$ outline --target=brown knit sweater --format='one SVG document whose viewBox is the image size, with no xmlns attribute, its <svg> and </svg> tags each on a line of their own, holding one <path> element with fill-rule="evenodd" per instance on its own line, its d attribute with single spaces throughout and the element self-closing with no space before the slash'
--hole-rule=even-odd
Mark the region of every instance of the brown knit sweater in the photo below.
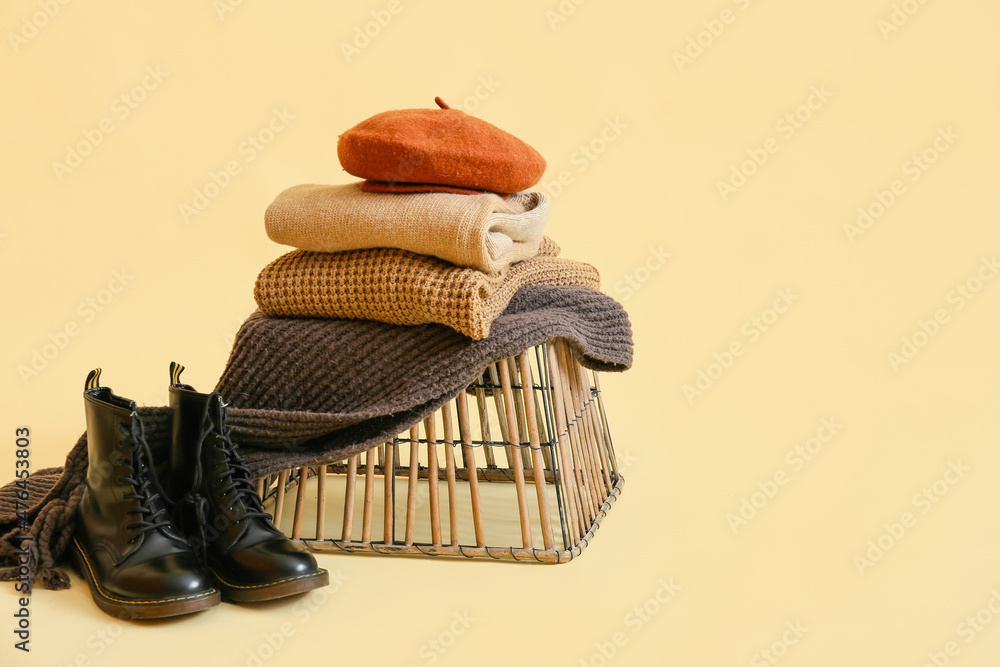
<svg viewBox="0 0 1000 667">
<path fill-rule="evenodd" d="M 558 258 L 559 247 L 546 236 L 537 257 L 511 265 L 507 270 L 494 275 L 456 266 L 436 258 L 396 249 L 381 248 L 333 253 L 294 251 L 281 256 L 262 270 L 257 279 L 253 295 L 262 312 L 270 316 L 363 319 L 403 325 L 442 323 L 476 340 L 488 337 L 491 325 L 519 289 L 531 285 L 577 286 L 598 289 L 600 280 L 598 271 L 589 264 Z"/>
</svg>

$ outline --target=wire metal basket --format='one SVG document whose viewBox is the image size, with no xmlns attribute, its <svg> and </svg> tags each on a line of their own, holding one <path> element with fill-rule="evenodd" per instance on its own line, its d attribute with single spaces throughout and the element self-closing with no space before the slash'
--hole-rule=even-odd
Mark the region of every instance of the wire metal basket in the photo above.
<svg viewBox="0 0 1000 667">
<path fill-rule="evenodd" d="M 559 341 L 543 344 L 487 367 L 482 378 L 407 432 L 347 459 L 282 471 L 257 480 L 257 488 L 278 527 L 315 550 L 404 555 L 446 556 L 554 563 L 568 562 L 586 547 L 624 484 L 614 453 L 597 374 L 583 369 L 569 345 Z"/>
</svg>

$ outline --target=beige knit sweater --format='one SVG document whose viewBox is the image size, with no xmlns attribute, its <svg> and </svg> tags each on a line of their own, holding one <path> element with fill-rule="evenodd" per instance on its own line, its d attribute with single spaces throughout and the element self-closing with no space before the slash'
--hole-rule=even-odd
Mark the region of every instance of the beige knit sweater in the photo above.
<svg viewBox="0 0 1000 667">
<path fill-rule="evenodd" d="M 270 316 L 365 319 L 403 325 L 442 323 L 476 340 L 488 337 L 492 322 L 502 313 L 517 290 L 528 285 L 576 286 L 599 289 L 599 272 L 591 265 L 558 257 L 559 247 L 546 237 L 536 257 L 512 265 L 500 274 L 488 275 L 474 269 L 457 267 L 439 259 L 402 250 L 384 248 L 325 253 L 296 250 L 283 255 L 264 268 L 257 278 L 254 295 L 259 308 Z"/>
<path fill-rule="evenodd" d="M 443 193 L 394 194 L 362 192 L 359 183 L 345 185 L 301 185 L 290 188 L 279 194 L 264 214 L 267 235 L 276 242 L 309 251 L 332 252 L 380 247 L 395 248 L 437 257 L 459 266 L 473 268 L 486 273 L 498 273 L 512 263 L 533 257 L 537 254 L 549 213 L 548 201 L 544 194 L 536 192 L 515 193 L 505 200 L 494 193 L 467 195 Z"/>
</svg>

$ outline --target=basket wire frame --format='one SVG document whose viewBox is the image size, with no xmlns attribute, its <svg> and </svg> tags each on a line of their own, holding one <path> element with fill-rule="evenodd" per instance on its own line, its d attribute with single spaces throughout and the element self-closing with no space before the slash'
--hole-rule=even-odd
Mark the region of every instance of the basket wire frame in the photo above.
<svg viewBox="0 0 1000 667">
<path fill-rule="evenodd" d="M 561 340 L 539 345 L 487 367 L 481 378 L 421 422 L 393 439 L 345 459 L 284 470 L 256 480 L 257 489 L 280 528 L 292 524 L 286 534 L 316 550 L 404 555 L 445 556 L 553 563 L 568 562 L 588 545 L 624 483 L 613 449 L 597 375 L 580 366 L 572 349 Z"/>
</svg>

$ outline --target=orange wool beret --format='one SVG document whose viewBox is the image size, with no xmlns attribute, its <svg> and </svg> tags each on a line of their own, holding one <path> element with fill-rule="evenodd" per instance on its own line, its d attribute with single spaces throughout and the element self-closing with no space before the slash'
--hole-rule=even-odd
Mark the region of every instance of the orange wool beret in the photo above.
<svg viewBox="0 0 1000 667">
<path fill-rule="evenodd" d="M 478 193 L 484 191 L 506 194 L 522 191 L 538 183 L 545 169 L 546 162 L 537 151 L 521 140 L 489 123 L 446 105 L 440 98 L 435 98 L 440 109 L 409 109 L 384 112 L 367 119 L 340 135 L 337 149 L 340 163 L 348 173 L 366 180 L 361 190 L 385 192 L 420 192 L 437 191 L 463 193 Z"/>
</svg>

